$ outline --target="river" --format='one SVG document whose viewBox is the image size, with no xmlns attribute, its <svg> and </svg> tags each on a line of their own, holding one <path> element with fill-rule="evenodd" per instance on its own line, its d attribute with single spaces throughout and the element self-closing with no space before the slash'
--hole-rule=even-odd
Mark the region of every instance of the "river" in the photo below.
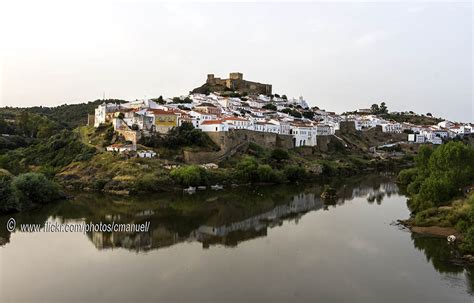
<svg viewBox="0 0 474 303">
<path fill-rule="evenodd" d="M 395 220 L 409 217 L 405 196 L 401 194 L 389 175 L 375 175 L 332 181 L 339 197 L 334 203 L 325 203 L 319 199 L 322 185 L 300 185 L 245 187 L 187 194 L 157 194 L 134 197 L 121 197 L 97 194 L 77 194 L 74 199 L 16 215 L 0 217 L 2 245 L 0 249 L 0 302 L 329 302 L 470 302 L 474 301 L 473 270 L 449 263 L 454 250 L 445 239 L 414 235 L 394 224 Z M 20 223 L 110 222 L 135 223 L 151 222 L 148 232 L 135 233 L 117 232 L 62 233 L 44 232 L 7 232 L 4 227 L 11 216 Z"/>
</svg>

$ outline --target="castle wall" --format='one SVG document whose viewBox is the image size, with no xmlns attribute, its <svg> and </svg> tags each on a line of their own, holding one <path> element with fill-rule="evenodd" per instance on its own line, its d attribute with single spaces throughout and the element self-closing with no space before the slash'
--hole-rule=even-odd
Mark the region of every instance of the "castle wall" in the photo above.
<svg viewBox="0 0 474 303">
<path fill-rule="evenodd" d="M 213 163 L 219 162 L 231 156 L 241 150 L 245 150 L 248 146 L 250 142 L 252 142 L 266 148 L 273 149 L 278 148 L 286 150 L 293 148 L 293 141 L 291 135 L 284 135 L 272 133 L 257 132 L 243 129 L 236 129 L 226 132 L 211 132 L 207 133 L 213 142 L 222 149 L 218 152 L 196 152 L 184 151 L 184 158 L 185 162 L 194 164 Z"/>
<path fill-rule="evenodd" d="M 229 78 L 227 79 L 216 78 L 212 73 L 208 75 L 206 83 L 213 86 L 218 85 L 222 85 L 228 88 L 233 90 L 237 90 L 241 92 L 262 94 L 269 95 L 272 93 L 272 85 L 249 81 L 243 79 L 243 73 L 230 73 Z"/>
</svg>

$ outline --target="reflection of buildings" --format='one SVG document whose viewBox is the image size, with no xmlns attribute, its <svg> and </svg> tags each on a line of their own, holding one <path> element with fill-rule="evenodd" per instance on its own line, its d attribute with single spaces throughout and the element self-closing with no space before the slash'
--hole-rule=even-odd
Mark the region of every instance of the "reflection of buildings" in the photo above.
<svg viewBox="0 0 474 303">
<path fill-rule="evenodd" d="M 150 233 L 129 233 L 117 232 L 111 233 L 95 232 L 91 232 L 91 239 L 95 246 L 100 249 L 122 247 L 131 250 L 141 251 L 145 251 L 150 249 L 152 244 L 151 237 Z"/>
<path fill-rule="evenodd" d="M 287 204 L 277 206 L 271 210 L 249 218 L 244 220 L 220 226 L 211 226 L 203 225 L 193 232 L 193 236 L 197 241 L 202 242 L 205 247 L 210 243 L 218 243 L 217 238 L 221 238 L 220 243 L 225 244 L 235 245 L 238 243 L 228 243 L 227 238 L 232 236 L 236 233 L 244 234 L 247 236 L 239 241 L 266 235 L 266 230 L 268 226 L 272 227 L 281 224 L 287 218 L 296 216 L 297 221 L 305 212 L 322 208 L 323 204 L 320 199 L 315 197 L 315 194 L 306 194 L 302 193 L 293 197 L 293 200 Z M 254 232 L 254 237 L 250 232 Z"/>
<path fill-rule="evenodd" d="M 241 212 L 233 213 L 233 205 L 218 204 L 220 211 L 209 216 L 191 220 L 185 216 L 158 217 L 153 210 L 142 210 L 136 213 L 130 214 L 130 218 L 109 215 L 105 218 L 126 221 L 135 218 L 142 220 L 152 220 L 151 229 L 148 233 L 91 233 L 87 235 L 98 249 L 121 248 L 138 251 L 144 251 L 168 247 L 186 241 L 192 242 L 194 241 L 201 242 L 205 248 L 218 244 L 229 246 L 235 246 L 244 241 L 266 236 L 268 228 L 280 225 L 286 220 L 293 220 L 297 221 L 308 211 L 328 208 L 320 198 L 320 192 L 317 187 L 306 193 L 300 193 L 292 196 L 287 204 L 278 204 L 273 208 L 258 214 L 241 217 Z M 370 202 L 380 203 L 384 197 L 398 192 L 398 187 L 387 178 L 383 179 L 370 179 L 362 184 L 353 185 L 345 184 L 338 189 L 338 205 L 343 205 L 344 201 L 359 197 L 365 197 Z M 283 196 L 274 199 L 280 201 L 288 199 Z M 208 222 L 220 222 L 224 224 L 211 224 Z M 231 213 L 231 220 L 227 217 Z"/>
<path fill-rule="evenodd" d="M 387 182 L 385 183 L 381 183 L 378 187 L 370 186 L 369 185 L 356 187 L 352 190 L 352 198 L 357 197 L 367 197 L 367 201 L 372 202 L 377 201 L 377 203 L 381 203 L 381 202 L 385 196 L 390 196 L 393 194 L 398 193 L 398 187 L 395 183 L 391 182 Z"/>
<path fill-rule="evenodd" d="M 203 243 L 204 248 L 214 244 L 223 244 L 227 246 L 235 246 L 239 243 L 246 240 L 267 235 L 267 227 L 271 227 L 279 225 L 286 219 L 295 218 L 296 221 L 305 213 L 311 210 L 319 209 L 323 207 L 323 203 L 312 193 L 307 194 L 303 193 L 295 195 L 289 203 L 283 205 L 279 205 L 268 211 L 246 219 L 241 221 L 234 222 L 220 226 L 216 226 L 202 225 L 185 236 L 180 236 L 178 232 L 173 231 L 163 226 L 157 226 L 152 230 L 147 233 L 134 233 L 116 232 L 112 233 L 92 232 L 89 235 L 90 239 L 98 249 L 102 249 L 125 248 L 130 250 L 143 251 L 171 246 L 177 243 L 188 241 L 197 241 Z M 151 216 L 154 212 L 145 210 L 140 212 L 140 216 L 146 214 Z"/>
</svg>

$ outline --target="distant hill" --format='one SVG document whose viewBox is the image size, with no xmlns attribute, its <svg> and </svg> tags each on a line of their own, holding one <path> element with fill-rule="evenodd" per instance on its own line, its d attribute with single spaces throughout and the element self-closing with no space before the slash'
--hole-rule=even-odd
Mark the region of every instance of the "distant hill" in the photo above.
<svg viewBox="0 0 474 303">
<path fill-rule="evenodd" d="M 0 118 L 9 119 L 14 119 L 19 114 L 24 111 L 45 116 L 49 119 L 55 122 L 62 128 L 73 129 L 79 126 L 87 125 L 87 114 L 93 114 L 96 107 L 104 102 L 111 103 L 109 102 L 124 103 L 128 101 L 117 99 L 108 99 L 106 100 L 97 100 L 86 103 L 72 104 L 66 104 L 54 107 L 48 107 L 38 106 L 26 108 L 22 108 L 10 107 L 0 108 Z"/>
</svg>

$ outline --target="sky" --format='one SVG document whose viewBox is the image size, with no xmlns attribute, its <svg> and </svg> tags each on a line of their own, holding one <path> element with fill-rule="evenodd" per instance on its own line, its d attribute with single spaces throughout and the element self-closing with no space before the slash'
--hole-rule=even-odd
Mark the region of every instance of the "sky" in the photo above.
<svg viewBox="0 0 474 303">
<path fill-rule="evenodd" d="M 338 112 L 370 107 L 373 103 L 386 102 L 390 111 L 412 110 L 419 113 L 430 113 L 455 121 L 474 122 L 473 89 L 473 6 L 471 2 L 424 1 L 394 2 L 257 2 L 181 2 L 171 3 L 151 1 L 18 1 L 0 2 L 0 106 L 55 106 L 60 104 L 86 102 L 104 97 L 131 100 L 146 98 L 179 96 L 204 83 L 208 72 L 225 79 L 230 72 L 243 72 L 244 79 L 272 84 L 274 93 L 297 97 L 302 95 L 310 105 Z"/>
</svg>

